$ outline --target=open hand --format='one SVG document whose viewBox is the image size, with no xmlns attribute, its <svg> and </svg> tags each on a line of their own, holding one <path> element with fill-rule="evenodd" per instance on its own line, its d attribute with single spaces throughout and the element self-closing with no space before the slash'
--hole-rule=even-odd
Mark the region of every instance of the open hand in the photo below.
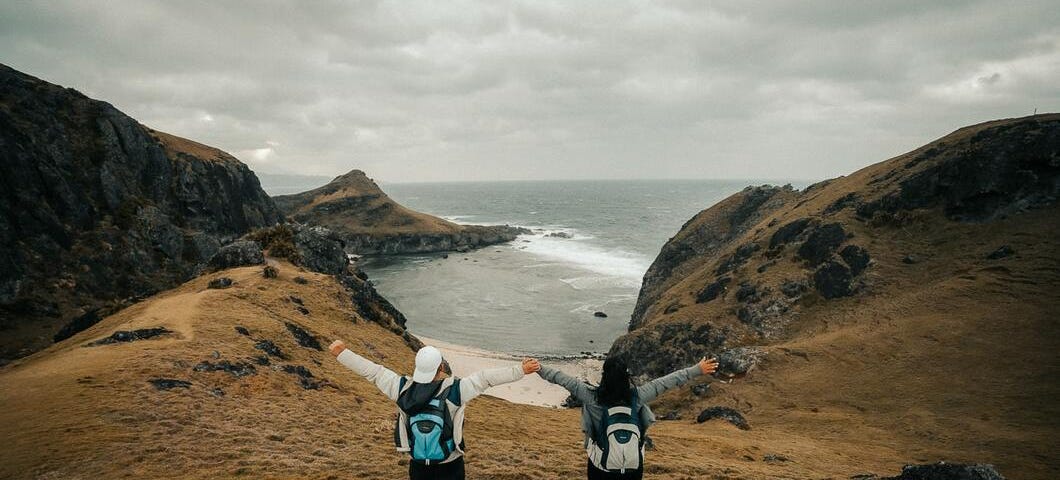
<svg viewBox="0 0 1060 480">
<path fill-rule="evenodd" d="M 718 367 L 718 363 L 716 359 L 712 358 L 708 360 L 705 356 L 697 364 L 700 370 L 703 375 L 708 375 L 712 374 L 716 371 Z"/>
<path fill-rule="evenodd" d="M 525 358 L 522 362 L 522 367 L 524 374 L 530 374 L 536 372 L 540 370 L 541 366 L 538 360 L 531 358 Z"/>
<path fill-rule="evenodd" d="M 344 351 L 346 347 L 345 343 L 341 340 L 336 340 L 331 343 L 328 349 L 333 355 L 337 356 Z"/>
</svg>

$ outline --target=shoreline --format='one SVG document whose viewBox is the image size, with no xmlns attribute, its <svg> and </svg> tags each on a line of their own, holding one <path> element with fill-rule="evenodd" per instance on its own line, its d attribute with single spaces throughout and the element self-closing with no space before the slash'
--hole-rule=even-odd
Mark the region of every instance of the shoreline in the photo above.
<svg viewBox="0 0 1060 480">
<path fill-rule="evenodd" d="M 424 344 L 436 347 L 450 363 L 454 376 L 465 377 L 479 370 L 504 367 L 520 364 L 522 357 L 499 352 L 458 345 L 416 335 Z M 567 390 L 544 380 L 536 374 L 529 374 L 519 381 L 489 388 L 484 394 L 489 395 L 515 403 L 538 406 L 561 408 L 561 403 L 570 395 Z M 542 363 L 578 378 L 592 382 L 598 381 L 603 360 L 592 358 L 569 358 L 541 357 Z"/>
</svg>

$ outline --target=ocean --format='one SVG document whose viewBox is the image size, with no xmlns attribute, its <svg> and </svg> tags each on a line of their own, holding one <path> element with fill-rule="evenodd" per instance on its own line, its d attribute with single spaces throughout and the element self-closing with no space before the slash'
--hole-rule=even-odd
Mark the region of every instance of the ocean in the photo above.
<svg viewBox="0 0 1060 480">
<path fill-rule="evenodd" d="M 647 180 L 639 181 L 544 181 L 387 184 L 380 185 L 392 198 L 410 208 L 461 223 L 519 225 L 533 230 L 512 242 L 463 253 L 411 255 L 366 258 L 361 264 L 378 290 L 406 315 L 411 333 L 445 342 L 516 355 L 568 356 L 591 352 L 606 352 L 615 339 L 626 331 L 643 275 L 665 242 L 693 215 L 747 186 L 780 181 Z M 593 316 L 598 311 L 606 313 L 606 319 Z"/>
</svg>

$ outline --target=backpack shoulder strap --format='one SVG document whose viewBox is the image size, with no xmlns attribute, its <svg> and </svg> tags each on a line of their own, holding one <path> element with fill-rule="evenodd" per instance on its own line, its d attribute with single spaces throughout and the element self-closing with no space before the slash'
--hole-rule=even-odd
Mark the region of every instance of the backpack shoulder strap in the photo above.
<svg viewBox="0 0 1060 480">
<path fill-rule="evenodd" d="M 454 378 L 452 383 L 449 388 L 450 388 L 447 396 L 447 400 L 457 406 L 461 406 L 460 382 L 460 378 Z"/>
</svg>

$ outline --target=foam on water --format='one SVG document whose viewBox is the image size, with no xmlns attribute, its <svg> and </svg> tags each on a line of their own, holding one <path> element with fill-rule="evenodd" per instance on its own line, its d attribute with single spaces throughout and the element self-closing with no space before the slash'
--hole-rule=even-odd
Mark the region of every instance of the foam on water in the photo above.
<svg viewBox="0 0 1060 480">
<path fill-rule="evenodd" d="M 581 234 L 576 229 L 557 227 L 532 228 L 537 234 L 520 236 L 519 240 L 529 240 L 529 242 L 520 242 L 522 251 L 550 260 L 556 261 L 599 275 L 581 276 L 559 279 L 576 289 L 588 289 L 621 287 L 630 288 L 639 288 L 644 273 L 650 265 L 650 259 L 642 255 L 618 249 L 608 249 L 592 243 L 593 236 Z M 571 236 L 571 238 L 548 237 L 549 234 L 561 232 Z"/>
</svg>

